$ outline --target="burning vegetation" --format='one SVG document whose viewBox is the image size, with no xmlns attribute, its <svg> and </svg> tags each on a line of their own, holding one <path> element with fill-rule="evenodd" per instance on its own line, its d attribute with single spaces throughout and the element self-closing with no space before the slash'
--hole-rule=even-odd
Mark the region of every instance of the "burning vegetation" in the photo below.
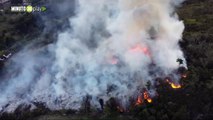
<svg viewBox="0 0 213 120">
<path fill-rule="evenodd" d="M 139 95 L 135 104 L 136 105 L 140 105 L 144 103 L 142 102 L 146 100 L 148 103 L 152 103 L 152 99 L 149 94 L 148 91 L 145 91 L 141 94 L 143 95 Z"/>
<path fill-rule="evenodd" d="M 70 0 L 51 0 L 51 3 L 57 3 L 54 8 L 63 4 L 63 9 L 60 8 L 51 15 L 47 12 L 48 22 L 42 21 L 46 26 L 45 31 L 42 31 L 36 24 L 38 20 L 30 14 L 21 15 L 17 14 L 0 13 L 0 33 L 1 39 L 0 46 L 1 50 L 0 65 L 0 120 L 24 120 L 36 117 L 40 120 L 52 116 L 55 120 L 59 115 L 64 117 L 58 119 L 90 119 L 88 114 L 93 116 L 91 120 L 98 119 L 97 115 L 102 119 L 116 119 L 111 116 L 117 115 L 122 117 L 116 118 L 124 120 L 128 119 L 161 120 L 211 120 L 213 111 L 212 58 L 212 4 L 211 0 L 199 1 L 200 0 L 186 1 L 183 8 L 178 11 L 186 25 L 186 30 L 183 41 L 176 41 L 180 38 L 174 33 L 179 33 L 180 24 L 172 24 L 178 19 L 171 19 L 174 15 L 174 11 L 166 9 L 167 7 L 160 4 L 162 0 L 151 0 L 154 4 L 144 0 L 143 3 L 137 1 L 131 2 L 125 0 L 117 6 L 101 7 L 103 0 L 94 0 L 96 3 L 79 0 L 77 13 L 66 10 L 71 5 L 77 5 Z M 19 52 L 10 47 L 16 43 L 21 41 L 32 40 L 40 31 L 49 33 L 44 38 L 42 48 L 36 48 L 41 45 L 32 44 L 33 50 L 27 47 Z M 185 60 L 180 51 L 176 51 L 172 48 L 180 49 L 176 43 L 180 44 L 185 55 L 189 66 L 189 71 L 186 71 Z M 64 16 L 65 10 L 69 14 L 76 14 L 68 20 L 61 19 L 55 20 L 55 16 L 59 17 Z M 170 0 L 172 7 L 178 5 L 181 0 Z M 66 22 L 72 29 L 60 27 Z M 13 55 L 2 52 L 5 49 L 9 49 Z M 107 16 L 111 16 L 118 19 L 111 19 Z M 38 116 L 47 114 L 39 119 Z M 110 21 L 116 21 L 112 25 Z M 111 13 L 106 12 L 109 8 Z M 55 40 L 53 44 L 49 41 Z M 40 36 L 35 37 L 41 40 Z M 86 114 L 87 118 L 82 118 Z M 155 94 L 151 93 L 154 89 Z M 64 30 L 58 30 L 59 27 Z M 107 18 L 107 22 L 103 21 Z M 98 96 L 97 100 L 94 96 Z M 112 5 L 114 1 L 109 4 Z M 115 16 L 121 14 L 121 16 Z"/>
<path fill-rule="evenodd" d="M 182 39 L 182 35 L 184 28 L 184 23 L 172 14 L 176 12 L 172 9 L 181 3 L 170 0 L 164 2 L 157 0 L 148 1 L 144 0 L 132 2 L 128 0 L 115 1 L 113 0 L 97 0 L 91 1 L 79 0 L 75 5 L 74 16 L 70 17 L 68 21 L 70 25 L 63 31 L 57 33 L 56 41 L 40 47 L 35 47 L 31 48 L 34 44 L 28 46 L 11 57 L 5 69 L 2 82 L 0 84 L 4 88 L 0 93 L 0 107 L 3 112 L 13 112 L 20 105 L 24 105 L 31 106 L 31 110 L 37 107 L 34 103 L 44 103 L 46 107 L 52 110 L 68 109 L 81 110 L 82 105 L 86 110 L 93 107 L 103 112 L 105 103 L 113 97 L 115 102 L 109 104 L 115 111 L 126 112 L 132 103 L 137 107 L 145 103 L 152 104 L 156 93 L 156 86 L 160 82 L 156 80 L 168 77 L 167 83 L 174 89 L 178 89 L 182 87 L 180 83 L 181 75 L 184 79 L 187 67 L 183 52 L 181 50 L 178 42 Z M 133 102 L 129 102 L 129 99 L 134 96 Z"/>
</svg>

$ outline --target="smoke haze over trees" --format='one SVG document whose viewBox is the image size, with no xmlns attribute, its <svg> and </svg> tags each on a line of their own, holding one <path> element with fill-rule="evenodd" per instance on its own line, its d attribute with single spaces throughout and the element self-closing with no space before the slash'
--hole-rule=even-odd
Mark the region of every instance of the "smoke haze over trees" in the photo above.
<svg viewBox="0 0 213 120">
<path fill-rule="evenodd" d="M 184 34 L 183 41 L 180 42 L 181 48 L 183 49 L 188 65 L 188 75 L 187 79 L 180 81 L 183 82 L 183 88 L 178 90 L 173 90 L 167 85 L 158 86 L 157 89 L 159 96 L 154 99 L 152 104 L 144 104 L 141 106 L 137 107 L 130 111 L 131 115 L 130 120 L 133 117 L 146 120 L 147 119 L 160 119 L 164 120 L 169 119 L 177 120 L 182 119 L 196 119 L 194 120 L 203 119 L 211 119 L 213 111 L 212 109 L 213 93 L 212 94 L 213 85 L 212 78 L 213 74 L 212 65 L 213 61 L 212 44 L 213 46 L 212 39 L 213 35 L 212 30 L 212 15 L 211 6 L 212 2 L 207 0 L 203 2 L 197 1 L 186 1 L 182 7 L 178 8 L 178 14 L 180 15 L 180 19 L 184 20 L 186 27 Z M 2 54 L 8 50 L 12 51 L 17 49 L 10 48 L 16 43 L 19 43 L 25 35 L 25 37 L 28 44 L 30 39 L 41 33 L 37 32 L 43 27 L 37 25 L 35 17 L 30 15 L 21 15 L 16 17 L 12 20 L 10 15 L 4 14 L 0 19 L 6 19 L 11 21 L 16 20 L 27 20 L 24 22 L 8 22 L 6 26 L 1 28 L 0 34 L 2 37 L 1 42 L 1 46 Z M 32 116 L 34 115 L 52 113 L 44 107 L 40 107 L 40 111 L 36 111 L 32 112 Z M 35 24 L 31 24 L 24 29 L 23 30 L 18 27 L 13 28 L 14 26 L 18 26 L 28 22 Z M 41 39 L 51 39 L 50 42 L 53 42 L 50 34 L 49 36 L 47 32 L 39 41 L 47 41 Z M 20 30 L 20 34 L 17 34 L 17 36 L 12 36 L 7 34 L 15 34 L 15 30 Z M 114 114 L 113 109 L 109 107 L 106 112 Z M 50 22 L 46 22 L 43 26 L 53 23 Z M 22 114 L 30 117 L 28 112 Z M 24 31 L 27 29 L 30 29 L 34 32 Z M 57 114 L 65 113 L 63 111 L 56 113 Z M 60 21 L 55 22 L 60 26 Z M 3 20 L 0 23 L 2 27 L 3 25 Z M 17 115 L 20 118 L 25 116 Z M 3 117 L 7 117 L 6 113 Z M 11 115 L 11 117 L 17 116 L 15 115 Z M 52 29 L 47 29 L 49 32 Z M 47 15 L 47 17 L 53 17 L 51 16 Z M 47 18 L 40 18 L 44 20 Z M 32 27 L 31 29 L 31 25 L 35 25 Z M 36 33 L 33 35 L 30 33 Z M 13 38 L 7 38 L 11 36 Z M 5 44 L 9 42 L 11 44 Z M 88 112 L 92 110 L 86 110 Z M 23 19 L 22 16 L 26 17 Z M 26 43 L 25 41 L 21 41 L 22 42 Z M 69 26 L 68 24 L 65 28 Z M 61 20 L 64 22 L 65 20 Z M 52 31 L 53 33 L 56 31 Z M 5 63 L 1 63 L 2 65 Z"/>
</svg>

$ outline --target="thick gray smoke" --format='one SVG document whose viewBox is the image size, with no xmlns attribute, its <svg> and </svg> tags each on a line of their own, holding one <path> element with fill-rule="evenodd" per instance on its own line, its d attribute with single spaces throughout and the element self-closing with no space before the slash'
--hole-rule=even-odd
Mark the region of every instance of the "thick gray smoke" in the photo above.
<svg viewBox="0 0 213 120">
<path fill-rule="evenodd" d="M 181 66 L 175 61 L 179 58 L 185 60 L 178 43 L 181 39 L 184 28 L 183 22 L 178 20 L 177 16 L 174 12 L 174 8 L 182 2 L 175 0 L 78 0 L 76 4 L 75 16 L 69 19 L 71 28 L 62 33 L 58 34 L 57 42 L 48 45 L 39 49 L 33 49 L 27 48 L 21 51 L 12 58 L 7 68 L 8 74 L 1 83 L 0 94 L 0 109 L 7 111 L 13 111 L 19 104 L 32 104 L 32 102 L 43 102 L 51 109 L 79 109 L 83 98 L 87 95 L 92 96 L 92 105 L 98 107 L 98 98 L 106 100 L 111 97 L 115 97 L 120 100 L 123 105 L 128 104 L 128 98 L 138 93 L 141 89 L 146 88 L 147 81 L 150 81 L 152 86 L 150 92 L 153 96 L 155 92 L 154 86 L 156 78 L 172 77 L 173 82 L 178 83 L 180 77 L 175 71 Z"/>
</svg>

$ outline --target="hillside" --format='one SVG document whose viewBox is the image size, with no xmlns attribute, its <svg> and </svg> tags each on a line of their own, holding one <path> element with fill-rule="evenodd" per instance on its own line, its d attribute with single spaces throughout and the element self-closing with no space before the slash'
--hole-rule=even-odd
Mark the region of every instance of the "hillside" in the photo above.
<svg viewBox="0 0 213 120">
<path fill-rule="evenodd" d="M 167 85 L 158 86 L 157 90 L 159 94 L 159 96 L 155 98 L 151 104 L 147 103 L 137 107 L 132 108 L 128 113 L 119 112 L 115 107 L 111 107 L 113 99 L 109 103 L 103 113 L 97 113 L 91 108 L 85 105 L 85 106 L 79 114 L 71 110 L 51 111 L 42 105 L 38 105 L 38 109 L 30 112 L 28 109 L 21 111 L 17 110 L 14 114 L 2 114 L 0 119 L 5 120 L 17 119 L 18 120 L 32 119 L 39 120 L 72 120 L 76 119 L 83 120 L 98 119 L 102 120 L 107 119 L 119 119 L 126 120 L 124 119 L 139 120 L 209 120 L 213 119 L 213 48 L 213 12 L 212 10 L 213 0 L 203 0 L 205 1 L 197 0 L 187 0 L 178 10 L 178 14 L 185 24 L 185 30 L 182 41 L 180 43 L 186 57 L 188 67 L 187 78 L 182 80 L 183 87 L 177 90 L 173 90 Z M 41 35 L 42 25 L 39 26 L 36 22 L 35 16 L 28 14 L 22 14 L 0 13 L 1 17 L 0 18 L 0 55 L 9 51 L 15 53 L 22 45 L 30 42 L 37 36 Z M 47 34 L 42 39 L 50 39 L 51 35 Z M 0 61 L 1 69 L 4 63 Z M 58 21 L 59 26 L 62 21 Z"/>
</svg>

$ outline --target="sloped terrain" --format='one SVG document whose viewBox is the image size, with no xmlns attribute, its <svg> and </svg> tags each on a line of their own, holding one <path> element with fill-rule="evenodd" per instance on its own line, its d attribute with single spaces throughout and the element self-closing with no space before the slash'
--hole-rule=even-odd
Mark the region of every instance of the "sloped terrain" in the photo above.
<svg viewBox="0 0 213 120">
<path fill-rule="evenodd" d="M 145 120 L 187 120 L 191 119 L 196 120 L 209 120 L 213 119 L 213 49 L 213 14 L 212 7 L 213 3 L 212 0 L 207 0 L 203 1 L 197 0 L 187 0 L 178 10 L 178 14 L 180 15 L 180 19 L 184 20 L 186 26 L 183 39 L 180 43 L 181 46 L 184 51 L 187 61 L 188 67 L 187 78 L 181 81 L 183 85 L 183 88 L 176 90 L 171 89 L 169 85 L 164 85 L 158 86 L 157 90 L 159 94 L 153 101 L 151 104 L 146 103 L 140 106 L 132 108 L 128 113 L 122 113 L 115 108 L 108 105 L 105 106 L 105 111 L 102 113 L 97 113 L 91 108 L 87 107 L 83 107 L 81 112 L 77 113 L 74 111 L 68 111 L 64 110 L 58 111 L 51 111 L 42 106 L 35 110 L 30 112 L 27 109 L 23 112 L 17 110 L 15 114 L 2 114 L 0 119 L 5 120 L 11 120 L 15 119 L 22 120 L 28 119 L 43 120 L 73 120 L 80 119 L 78 120 L 107 119 L 119 119 L 126 120 L 124 119 Z M 30 37 L 32 38 L 39 34 L 39 26 L 37 26 L 32 15 L 28 14 L 20 15 L 21 14 L 13 15 L 4 14 L 0 19 L 0 50 L 3 52 L 11 49 L 15 44 L 24 42 L 24 37 L 28 42 Z M 20 26 L 25 28 L 20 30 Z"/>
</svg>

